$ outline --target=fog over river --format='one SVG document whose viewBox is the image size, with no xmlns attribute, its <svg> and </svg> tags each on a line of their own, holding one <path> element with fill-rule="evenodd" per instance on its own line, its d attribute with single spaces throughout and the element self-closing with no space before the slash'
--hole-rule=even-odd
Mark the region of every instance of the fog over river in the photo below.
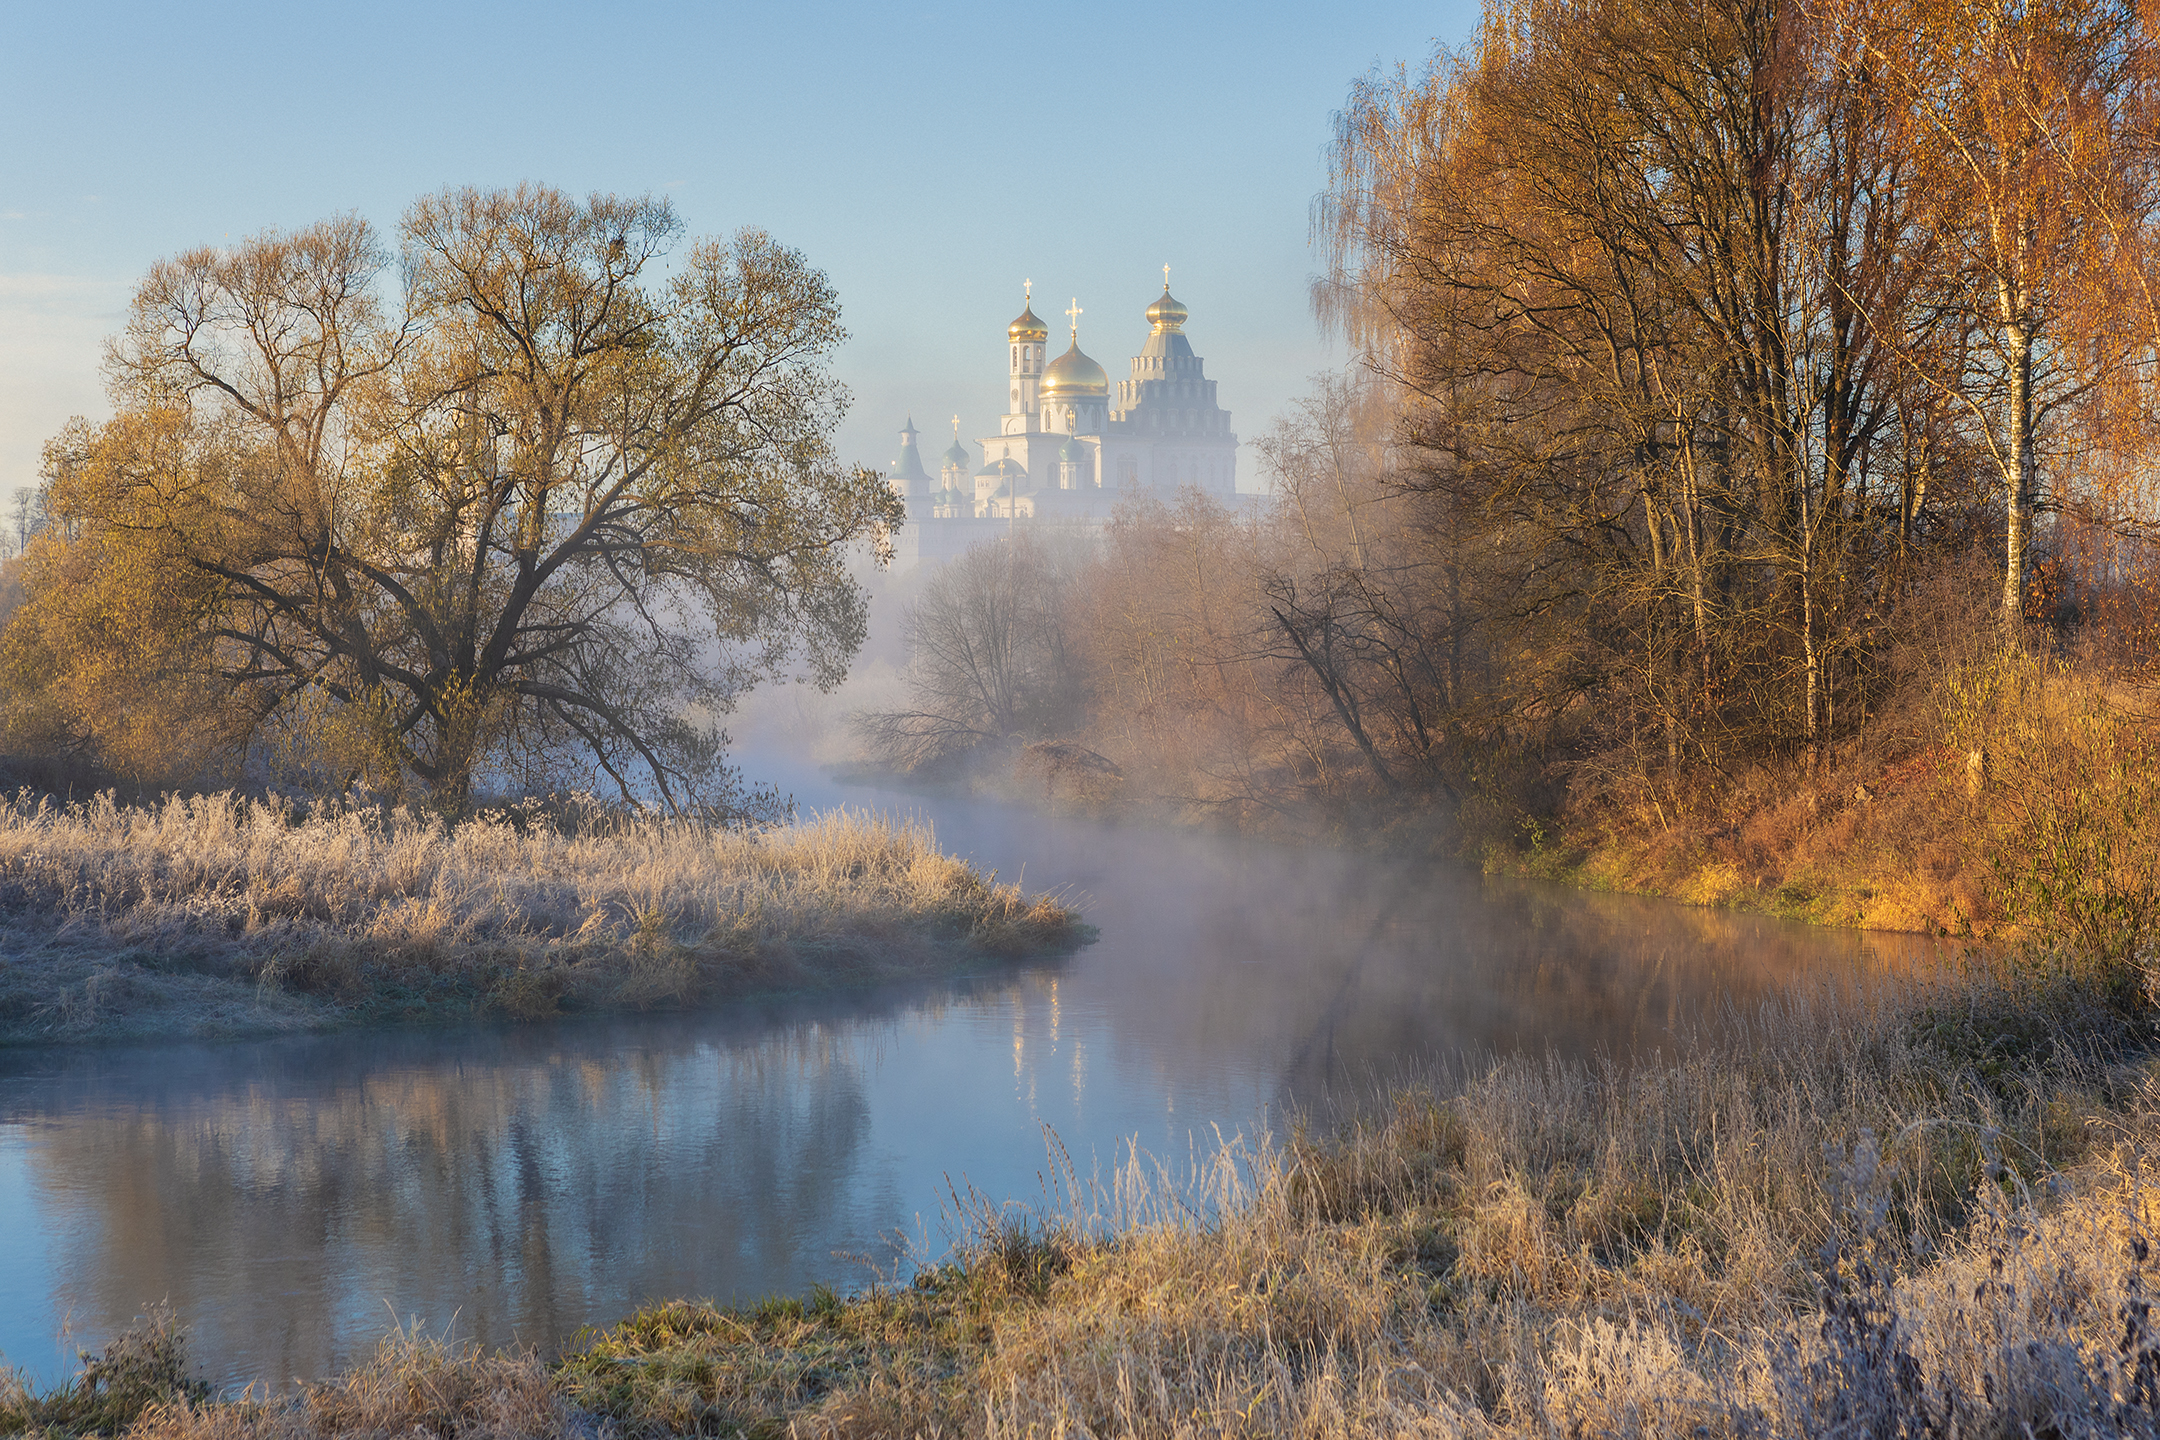
<svg viewBox="0 0 2160 1440">
<path fill-rule="evenodd" d="M 924 813 L 946 848 L 1079 901 L 1101 939 L 1069 959 L 921 990 L 738 1005 L 717 1013 L 252 1042 L 0 1053 L 0 1354 L 50 1381 L 154 1301 L 168 1299 L 191 1328 L 197 1362 L 221 1384 L 317 1375 L 358 1360 L 398 1318 L 493 1344 L 557 1345 L 648 1300 L 688 1295 L 736 1301 L 822 1282 L 851 1289 L 896 1260 L 896 1237 L 936 1254 L 947 1182 L 1040 1205 L 1048 1127 L 1070 1151 L 1081 1175 L 1110 1175 L 1131 1142 L 1183 1172 L 1223 1134 L 1254 1135 L 1294 1107 L 1369 1093 L 1377 1077 L 1467 1054 L 1549 1046 L 1570 1057 L 1674 1047 L 1734 1004 L 1749 1007 L 1785 983 L 1824 984 L 1927 951 L 1926 941 L 1838 932 L 1311 850 L 1058 819 L 1010 809 L 846 787 L 801 774 L 790 778 L 798 802 Z"/>
</svg>

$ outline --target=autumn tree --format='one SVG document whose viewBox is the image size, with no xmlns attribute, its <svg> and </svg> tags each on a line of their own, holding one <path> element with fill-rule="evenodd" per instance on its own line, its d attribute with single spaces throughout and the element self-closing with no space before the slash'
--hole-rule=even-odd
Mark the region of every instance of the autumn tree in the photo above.
<svg viewBox="0 0 2160 1440">
<path fill-rule="evenodd" d="M 143 713 L 100 676 L 186 676 L 198 734 L 221 727 L 225 753 L 302 740 L 332 785 L 359 776 L 462 810 L 477 781 L 599 781 L 627 798 L 674 808 L 725 797 L 719 720 L 743 689 L 798 662 L 821 684 L 836 684 L 865 631 L 865 600 L 845 568 L 851 547 L 881 545 L 900 512 L 876 476 L 837 464 L 829 442 L 848 398 L 824 366 L 843 334 L 832 286 L 799 255 L 757 231 L 683 246 L 683 224 L 663 200 L 573 197 L 532 185 L 506 192 L 444 191 L 406 213 L 396 255 L 355 216 L 182 255 L 151 270 L 110 353 L 116 419 L 83 439 L 48 485 L 47 510 L 64 523 L 32 545 L 31 600 L 6 633 L 16 700 L 99 742 L 106 712 Z"/>
<path fill-rule="evenodd" d="M 1261 620 L 1256 654 L 1289 666 L 1316 688 L 1381 791 L 1399 799 L 1434 791 L 1459 803 L 1477 749 L 1491 746 L 1498 725 L 1488 704 L 1491 650 L 1504 625 L 1480 604 L 1492 548 L 1485 526 L 1399 473 L 1387 388 L 1369 375 L 1325 376 L 1262 437 L 1257 448 L 1275 496 L 1275 543 L 1265 548 L 1257 577 Z"/>
<path fill-rule="evenodd" d="M 1961 334 L 1926 289 L 1936 263 L 1890 98 L 1841 33 L 1804 7 L 1763 0 L 1707 8 L 1653 0 L 1608 0 L 1579 7 L 1492 6 L 1474 52 L 1360 86 L 1343 116 L 1319 230 L 1334 259 L 1319 300 L 1402 397 L 1403 478 L 1457 524 L 1477 526 L 1495 558 L 1473 607 L 1508 620 L 1532 662 L 1507 678 L 1550 717 L 1597 713 L 1612 774 L 1666 772 L 1790 746 L 1813 758 L 1864 714 L 1880 688 L 1889 614 L 1937 515 L 1958 513 L 1969 446 L 1910 362 L 1918 352 L 1956 353 Z"/>
<path fill-rule="evenodd" d="M 2005 512 L 2001 613 L 2006 626 L 2021 622 L 2036 514 L 2072 499 L 2069 474 L 2051 485 L 2043 469 L 2049 423 L 2074 406 L 2091 409 L 2110 397 L 2119 371 L 2154 356 L 2156 309 L 2144 267 L 2147 234 L 2160 202 L 2160 179 L 2150 141 L 2156 115 L 2151 42 L 2137 7 L 2080 0 L 1901 0 L 1890 5 L 1833 5 L 1826 11 L 1850 50 L 1845 63 L 1890 97 L 1889 129 L 1909 155 L 1919 207 L 1910 241 L 1932 252 L 1931 301 L 1966 322 L 1975 342 L 1951 351 L 1919 346 L 1910 362 L 1971 414 L 2000 474 Z M 2053 451 L 2065 460 L 2091 456 L 2074 435 L 2059 435 Z M 2085 416 L 2086 439 L 2107 426 Z"/>
</svg>

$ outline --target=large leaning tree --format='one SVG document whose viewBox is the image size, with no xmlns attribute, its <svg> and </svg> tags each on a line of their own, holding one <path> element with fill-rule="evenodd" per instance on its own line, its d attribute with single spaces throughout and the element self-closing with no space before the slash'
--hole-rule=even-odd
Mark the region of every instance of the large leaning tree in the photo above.
<svg viewBox="0 0 2160 1440">
<path fill-rule="evenodd" d="M 574 197 L 531 185 L 511 191 L 452 190 L 418 201 L 404 217 L 396 254 L 354 216 L 175 257 L 143 280 L 109 360 L 116 419 L 73 427 L 47 450 L 48 531 L 31 549 L 31 597 L 6 630 L 10 718 L 144 776 L 242 755 L 298 767 L 333 787 L 359 780 L 458 812 L 481 784 L 594 783 L 639 803 L 677 810 L 726 798 L 719 720 L 747 687 L 799 666 L 821 685 L 836 684 L 865 633 L 866 599 L 847 571 L 850 551 L 887 555 L 900 506 L 877 475 L 837 463 L 830 440 L 848 398 L 825 365 L 842 332 L 834 289 L 800 254 L 755 231 L 682 246 L 683 226 L 664 200 Z"/>
</svg>

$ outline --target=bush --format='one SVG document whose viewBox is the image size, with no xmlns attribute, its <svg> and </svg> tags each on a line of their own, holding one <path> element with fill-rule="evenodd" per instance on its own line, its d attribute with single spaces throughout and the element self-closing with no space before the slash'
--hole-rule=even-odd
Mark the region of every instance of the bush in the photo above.
<svg viewBox="0 0 2160 1440">
<path fill-rule="evenodd" d="M 0 1434 L 117 1435 L 127 1430 L 152 1407 L 201 1400 L 209 1394 L 208 1384 L 188 1374 L 185 1333 L 169 1308 L 158 1307 L 110 1341 L 97 1356 L 79 1351 L 80 1368 L 72 1384 L 41 1394 L 14 1370 L 0 1368 Z"/>
</svg>

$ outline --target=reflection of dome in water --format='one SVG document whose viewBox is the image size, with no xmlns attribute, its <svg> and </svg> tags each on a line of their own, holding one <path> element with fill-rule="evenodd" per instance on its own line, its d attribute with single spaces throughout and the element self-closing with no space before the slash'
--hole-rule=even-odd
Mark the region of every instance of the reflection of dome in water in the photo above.
<svg viewBox="0 0 2160 1440">
<path fill-rule="evenodd" d="M 1008 339 L 1014 343 L 1026 341 L 1042 341 L 1047 339 L 1048 331 L 1046 324 L 1033 313 L 1030 303 L 1008 327 Z"/>
<path fill-rule="evenodd" d="M 1146 311 L 1146 317 L 1155 331 L 1179 331 L 1189 314 L 1186 308 L 1171 295 L 1166 285 L 1164 292 Z"/>
<path fill-rule="evenodd" d="M 1045 400 L 1066 399 L 1107 398 L 1109 391 L 1109 380 L 1103 368 L 1078 349 L 1076 336 L 1069 350 L 1044 369 L 1041 385 L 1041 395 Z"/>
</svg>

